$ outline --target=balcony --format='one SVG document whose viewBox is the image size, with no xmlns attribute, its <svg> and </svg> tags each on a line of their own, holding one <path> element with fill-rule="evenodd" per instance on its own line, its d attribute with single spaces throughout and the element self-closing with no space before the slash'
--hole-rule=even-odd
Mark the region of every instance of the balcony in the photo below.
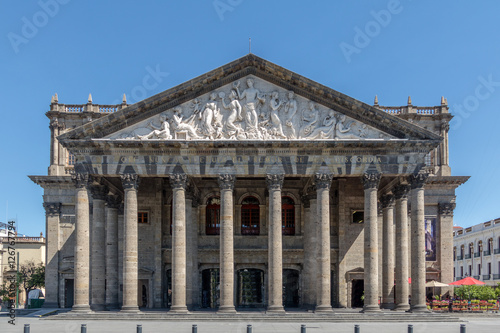
<svg viewBox="0 0 500 333">
<path fill-rule="evenodd" d="M 473 278 L 477 280 L 480 280 L 480 275 L 474 275 Z"/>
<path fill-rule="evenodd" d="M 494 254 L 499 254 L 500 252 L 500 248 L 496 249 L 494 249 Z"/>
<path fill-rule="evenodd" d="M 495 280 L 500 279 L 500 274 L 493 274 L 493 279 Z"/>
<path fill-rule="evenodd" d="M 483 281 L 490 280 L 491 279 L 491 275 L 489 274 L 487 275 L 483 275 Z"/>
<path fill-rule="evenodd" d="M 471 255 L 470 254 L 466 254 L 464 258 L 466 259 L 470 259 L 471 257 Z"/>
<path fill-rule="evenodd" d="M 474 254 L 474 258 L 480 257 L 481 253 L 482 252 L 475 252 Z"/>
<path fill-rule="evenodd" d="M 483 251 L 483 255 L 486 256 L 490 256 L 491 254 L 492 253 L 488 250 L 489 251 Z"/>
<path fill-rule="evenodd" d="M 462 256 L 458 256 L 457 255 L 456 260 L 461 260 L 464 258 Z"/>
</svg>

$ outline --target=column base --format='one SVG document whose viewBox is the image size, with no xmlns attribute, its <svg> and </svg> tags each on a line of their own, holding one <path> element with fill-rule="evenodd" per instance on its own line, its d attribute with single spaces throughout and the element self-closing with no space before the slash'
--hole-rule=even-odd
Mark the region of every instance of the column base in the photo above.
<svg viewBox="0 0 500 333">
<path fill-rule="evenodd" d="M 420 304 L 411 307 L 410 312 L 415 312 L 420 313 L 429 312 L 429 311 L 426 305 L 424 304 Z"/>
<path fill-rule="evenodd" d="M 378 305 L 365 305 L 363 308 L 362 313 L 368 313 L 381 312 L 380 306 Z"/>
<path fill-rule="evenodd" d="M 333 310 L 331 306 L 324 305 L 320 305 L 316 307 L 314 312 L 317 313 L 333 313 Z"/>
<path fill-rule="evenodd" d="M 237 313 L 234 306 L 220 306 L 217 312 L 217 313 L 224 314 L 233 314 Z"/>
<path fill-rule="evenodd" d="M 397 304 L 394 309 L 394 311 L 399 311 L 403 312 L 411 310 L 410 309 L 410 305 L 408 304 Z"/>
<path fill-rule="evenodd" d="M 131 313 L 139 313 L 140 311 L 138 306 L 122 306 L 120 312 Z"/>
<path fill-rule="evenodd" d="M 188 306 L 172 306 L 170 309 L 169 313 L 180 314 L 185 314 L 189 313 L 187 307 Z"/>
<path fill-rule="evenodd" d="M 277 306 L 269 306 L 266 311 L 266 313 L 279 314 L 285 314 L 285 311 L 283 306 L 275 305 Z"/>
<path fill-rule="evenodd" d="M 86 304 L 82 305 L 74 305 L 72 308 L 71 312 L 84 313 L 91 313 L 92 311 L 90 307 L 90 305 Z"/>
<path fill-rule="evenodd" d="M 395 304 L 393 303 L 382 303 L 381 306 L 382 309 L 389 309 L 391 310 L 395 309 Z"/>
</svg>

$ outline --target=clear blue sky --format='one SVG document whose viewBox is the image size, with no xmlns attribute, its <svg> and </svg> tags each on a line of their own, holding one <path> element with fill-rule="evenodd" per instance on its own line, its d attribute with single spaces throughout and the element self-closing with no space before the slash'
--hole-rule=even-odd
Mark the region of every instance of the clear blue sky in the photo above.
<svg viewBox="0 0 500 333">
<path fill-rule="evenodd" d="M 371 103 L 377 93 L 381 105 L 405 105 L 410 94 L 414 105 L 439 105 L 441 95 L 445 96 L 456 117 L 450 133 L 450 156 L 453 175 L 471 175 L 471 179 L 457 190 L 456 225 L 468 226 L 500 217 L 499 201 L 500 177 L 497 171 L 499 161 L 500 51 L 500 1 L 289 1 L 227 0 L 185 1 L 106 1 L 48 0 L 34 1 L 0 0 L 0 105 L 2 117 L 2 137 L 0 173 L 0 221 L 17 217 L 22 234 L 37 235 L 45 229 L 45 214 L 42 204 L 42 189 L 30 181 L 26 175 L 46 175 L 49 162 L 49 122 L 45 115 L 52 95 L 57 92 L 61 104 L 84 104 L 90 92 L 96 104 L 119 103 L 124 92 L 130 101 L 146 92 L 146 98 L 236 59 L 248 53 L 248 38 L 252 37 L 252 53 L 364 102 Z M 157 84 L 143 85 L 144 77 L 154 70 L 158 70 Z"/>
</svg>

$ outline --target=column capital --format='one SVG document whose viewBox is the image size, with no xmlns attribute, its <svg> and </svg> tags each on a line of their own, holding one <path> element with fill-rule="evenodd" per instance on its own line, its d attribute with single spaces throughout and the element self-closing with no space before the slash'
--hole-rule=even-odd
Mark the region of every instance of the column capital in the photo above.
<svg viewBox="0 0 500 333">
<path fill-rule="evenodd" d="M 120 176 L 122 183 L 124 189 L 132 189 L 137 190 L 140 182 L 140 178 L 139 175 L 130 173 L 124 173 L 126 174 L 121 174 Z"/>
<path fill-rule="evenodd" d="M 319 173 L 315 174 L 314 182 L 316 187 L 316 190 L 321 189 L 330 189 L 333 178 L 333 175 L 331 174 L 330 174 Z"/>
<path fill-rule="evenodd" d="M 409 185 L 401 184 L 400 185 L 396 185 L 392 191 L 396 200 L 407 199 L 410 188 L 410 186 Z"/>
<path fill-rule="evenodd" d="M 364 173 L 363 176 L 362 180 L 364 187 L 365 191 L 367 189 L 377 189 L 379 185 L 381 177 L 380 173 L 369 172 L 371 173 Z"/>
<path fill-rule="evenodd" d="M 90 184 L 89 187 L 92 197 L 95 200 L 105 200 L 107 195 L 109 191 L 109 189 L 107 186 L 99 184 L 97 184 L 93 183 L 95 184 Z"/>
<path fill-rule="evenodd" d="M 411 188 L 414 189 L 420 188 L 420 189 L 424 187 L 427 180 L 429 176 L 429 174 L 424 172 L 420 172 L 416 174 L 413 174 L 410 179 L 411 184 Z"/>
<path fill-rule="evenodd" d="M 284 175 L 282 174 L 267 174 L 266 177 L 266 183 L 268 187 L 268 190 L 281 190 L 283 185 L 284 177 Z"/>
<path fill-rule="evenodd" d="M 56 216 L 60 214 L 62 204 L 59 202 L 44 202 L 43 205 L 44 209 L 45 207 L 46 215 L 49 216 Z"/>
<path fill-rule="evenodd" d="M 122 199 L 117 195 L 107 195 L 105 199 L 106 199 L 106 201 L 108 208 L 117 209 L 119 209 L 121 204 L 122 204 Z"/>
<path fill-rule="evenodd" d="M 233 190 L 236 178 L 235 175 L 227 174 L 220 174 L 217 179 L 218 181 L 219 186 L 221 190 Z"/>
<path fill-rule="evenodd" d="M 188 185 L 188 179 L 186 174 L 182 173 L 176 173 L 169 175 L 170 186 L 174 189 L 182 189 L 186 190 Z"/>
<path fill-rule="evenodd" d="M 85 188 L 88 186 L 89 182 L 89 178 L 90 178 L 88 173 L 75 173 L 71 176 L 72 178 L 73 183 L 74 182 L 76 188 L 80 189 Z"/>
<path fill-rule="evenodd" d="M 442 202 L 438 204 L 438 207 L 439 215 L 444 216 L 453 216 L 453 212 L 456 206 L 456 203 L 452 202 Z"/>
<path fill-rule="evenodd" d="M 380 199 L 382 209 L 388 208 L 394 205 L 394 195 L 388 194 L 384 194 L 386 195 L 382 195 Z"/>
</svg>

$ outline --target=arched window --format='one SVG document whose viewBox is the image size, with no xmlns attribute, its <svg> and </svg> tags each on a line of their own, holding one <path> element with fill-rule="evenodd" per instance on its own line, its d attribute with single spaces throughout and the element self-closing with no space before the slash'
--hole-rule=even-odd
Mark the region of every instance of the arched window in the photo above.
<svg viewBox="0 0 500 333">
<path fill-rule="evenodd" d="M 212 197 L 207 200 L 206 209 L 206 235 L 220 235 L 220 197 Z"/>
<path fill-rule="evenodd" d="M 282 197 L 282 235 L 295 235 L 295 207 L 293 199 L 289 197 L 285 196 L 286 197 Z"/>
<path fill-rule="evenodd" d="M 241 209 L 241 235 L 260 235 L 260 211 L 259 202 L 257 198 L 250 196 L 243 199 Z"/>
</svg>

